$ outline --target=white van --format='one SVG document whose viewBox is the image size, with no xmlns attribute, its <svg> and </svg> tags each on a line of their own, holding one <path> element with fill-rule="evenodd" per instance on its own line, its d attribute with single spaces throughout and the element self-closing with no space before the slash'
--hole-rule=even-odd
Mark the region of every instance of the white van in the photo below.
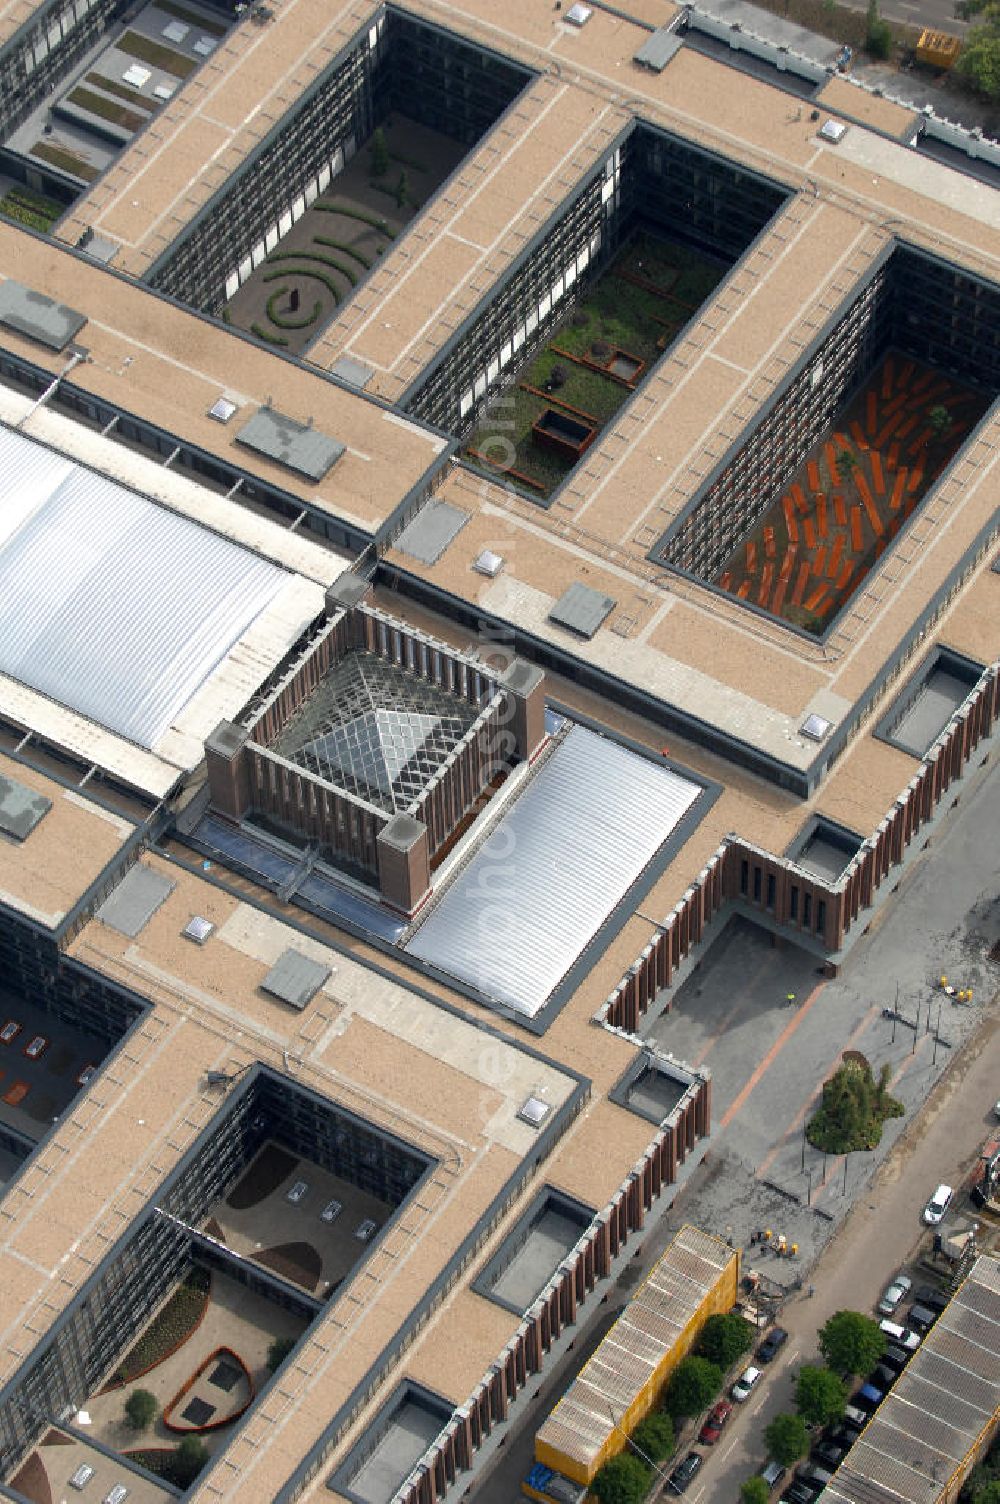
<svg viewBox="0 0 1000 1504">
<path fill-rule="evenodd" d="M 930 1225 L 936 1225 L 941 1222 L 953 1197 L 953 1188 L 945 1184 L 941 1184 L 937 1188 L 925 1207 L 923 1214 L 923 1220 Z"/>
</svg>

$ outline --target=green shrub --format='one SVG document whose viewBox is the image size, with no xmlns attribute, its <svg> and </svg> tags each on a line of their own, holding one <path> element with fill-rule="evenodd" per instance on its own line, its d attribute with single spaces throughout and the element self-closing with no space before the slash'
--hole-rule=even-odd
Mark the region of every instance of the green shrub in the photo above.
<svg viewBox="0 0 1000 1504">
<path fill-rule="evenodd" d="M 829 1368 L 842 1377 L 854 1374 L 867 1376 L 881 1359 L 886 1347 L 886 1336 L 876 1321 L 858 1312 L 843 1310 L 832 1315 L 820 1330 L 818 1342 L 819 1348 Z"/>
<path fill-rule="evenodd" d="M 391 239 L 395 238 L 397 232 L 384 219 L 352 207 L 334 203 L 322 203 L 318 201 L 312 206 L 320 211 L 338 214 L 370 225 Z"/>
<path fill-rule="evenodd" d="M 842 1417 L 847 1399 L 847 1390 L 842 1380 L 829 1368 L 813 1365 L 805 1365 L 800 1369 L 796 1382 L 796 1409 L 807 1424 L 825 1425 Z"/>
<path fill-rule="evenodd" d="M 53 200 L 25 189 L 11 188 L 0 201 L 0 214 L 32 229 L 47 233 L 53 224 L 63 213 L 63 206 Z"/>
<path fill-rule="evenodd" d="M 95 181 L 100 174 L 98 169 L 85 161 L 74 153 L 46 142 L 37 142 L 30 150 L 30 154 L 46 162 L 60 170 L 89 183 Z"/>
<path fill-rule="evenodd" d="M 320 252 L 304 251 L 274 251 L 269 254 L 266 259 L 268 263 L 295 260 L 315 261 L 328 266 L 342 274 L 352 287 L 357 284 L 358 276 L 354 270 L 346 266 L 336 258 L 324 254 Z"/>
<path fill-rule="evenodd" d="M 137 32 L 128 30 L 116 39 L 115 46 L 121 51 L 142 61 L 147 62 L 180 79 L 186 79 L 197 69 L 198 62 Z"/>
<path fill-rule="evenodd" d="M 722 1372 L 718 1366 L 704 1358 L 696 1356 L 687 1356 L 677 1365 L 666 1388 L 664 1403 L 665 1408 L 672 1417 L 676 1418 L 696 1415 L 710 1404 L 721 1388 Z"/>
<path fill-rule="evenodd" d="M 784 1467 L 790 1467 L 809 1450 L 809 1436 L 805 1422 L 799 1414 L 783 1413 L 775 1416 L 765 1429 L 764 1435 L 771 1456 Z"/>
<path fill-rule="evenodd" d="M 338 250 L 358 261 L 360 265 L 369 270 L 372 264 L 371 260 L 355 248 L 326 236 L 315 234 L 313 238 L 314 242 L 332 249 Z"/>
<path fill-rule="evenodd" d="M 335 304 L 339 303 L 340 297 L 336 284 L 324 273 L 318 270 L 306 268 L 287 268 L 277 267 L 262 273 L 261 280 L 267 282 L 293 275 L 299 278 L 309 278 L 321 282 L 331 294 Z"/>
<path fill-rule="evenodd" d="M 696 1345 L 697 1353 L 716 1364 L 725 1372 L 753 1347 L 755 1330 L 752 1324 L 735 1312 L 709 1316 L 701 1330 Z"/>
<path fill-rule="evenodd" d="M 295 1337 L 284 1336 L 275 1338 L 268 1347 L 266 1362 L 268 1369 L 273 1373 L 283 1364 L 296 1345 Z"/>
<path fill-rule="evenodd" d="M 124 130 L 136 132 L 148 123 L 148 116 L 130 109 L 89 89 L 78 87 L 70 92 L 67 97 L 69 102 L 97 117 L 119 126 Z"/>
<path fill-rule="evenodd" d="M 389 168 L 390 160 L 384 130 L 380 127 L 374 131 L 371 146 L 371 171 L 375 177 L 383 177 Z"/>
<path fill-rule="evenodd" d="M 643 1419 L 633 1431 L 631 1439 L 634 1446 L 654 1463 L 658 1463 L 671 1456 L 675 1448 L 675 1438 L 674 1427 L 670 1416 L 664 1411 L 653 1411 Z"/>
<path fill-rule="evenodd" d="M 207 20 L 203 13 L 189 9 L 173 0 L 156 0 L 156 8 L 181 20 L 199 29 L 200 32 L 219 37 L 225 36 L 228 30 L 227 25 Z"/>
<path fill-rule="evenodd" d="M 258 338 L 268 343 L 278 346 L 287 347 L 289 342 L 285 337 L 270 330 L 255 321 L 250 325 L 250 332 Z"/>
<path fill-rule="evenodd" d="M 183 1488 L 189 1487 L 195 1480 L 209 1458 L 208 1448 L 195 1436 L 188 1436 L 181 1441 L 175 1452 L 171 1471 L 177 1484 Z"/>
<path fill-rule="evenodd" d="M 769 1504 L 770 1491 L 764 1479 L 757 1474 L 745 1480 L 741 1487 L 741 1496 L 742 1504 Z"/>
<path fill-rule="evenodd" d="M 851 1060 L 843 1064 L 823 1086 L 821 1106 L 807 1125 L 806 1134 L 810 1144 L 824 1152 L 840 1154 L 877 1148 L 881 1138 L 885 1118 L 903 1115 L 903 1105 L 888 1094 L 889 1065 L 884 1065 L 876 1083 L 869 1064 Z"/>
<path fill-rule="evenodd" d="M 124 1407 L 126 1422 L 130 1429 L 139 1432 L 146 1430 L 152 1423 L 158 1412 L 158 1404 L 156 1398 L 149 1390 L 138 1388 L 129 1395 Z"/>
<path fill-rule="evenodd" d="M 649 1489 L 652 1473 L 638 1458 L 625 1451 L 609 1460 L 597 1473 L 591 1485 L 591 1490 L 603 1504 L 642 1504 Z"/>
</svg>

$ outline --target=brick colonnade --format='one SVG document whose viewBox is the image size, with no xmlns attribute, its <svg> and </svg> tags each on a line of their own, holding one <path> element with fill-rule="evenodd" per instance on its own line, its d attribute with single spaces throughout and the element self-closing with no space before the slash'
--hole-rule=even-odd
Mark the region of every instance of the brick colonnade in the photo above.
<svg viewBox="0 0 1000 1504">
<path fill-rule="evenodd" d="M 826 954 L 836 953 L 863 909 L 869 907 L 879 886 L 904 857 L 908 845 L 930 817 L 1000 716 L 1000 665 L 994 664 L 983 675 L 929 752 L 910 781 L 835 883 L 826 883 L 797 864 L 733 836 L 725 840 L 600 1009 L 597 1020 L 634 1033 L 642 1016 L 702 935 L 705 927 L 730 900 L 762 914 L 769 922 L 794 935 L 810 937 Z"/>
<path fill-rule="evenodd" d="M 643 1227 L 646 1215 L 664 1187 L 674 1182 L 678 1169 L 699 1138 L 710 1132 L 711 1082 L 698 1078 L 657 1132 L 638 1163 L 562 1264 L 465 1404 L 459 1407 L 395 1497 L 392 1504 L 436 1504 L 459 1474 L 472 1466 L 473 1456 L 495 1427 L 506 1422 L 511 1404 L 542 1369 L 552 1345 L 565 1327 L 576 1323 L 578 1307 L 583 1305 L 599 1279 L 606 1277 L 629 1235 Z"/>
</svg>

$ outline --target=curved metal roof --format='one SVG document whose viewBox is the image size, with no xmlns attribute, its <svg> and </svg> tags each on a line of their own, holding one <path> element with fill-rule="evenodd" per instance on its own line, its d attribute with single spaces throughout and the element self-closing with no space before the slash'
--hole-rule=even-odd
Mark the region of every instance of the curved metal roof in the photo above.
<svg viewBox="0 0 1000 1504">
<path fill-rule="evenodd" d="M 610 739 L 574 725 L 465 868 L 461 871 L 406 946 L 407 950 L 525 1016 L 534 1016 L 702 791 L 700 786 Z"/>
<path fill-rule="evenodd" d="M 278 591 L 286 576 L 284 571 L 224 538 L 11 430 L 0 431 L 0 671 L 142 746 L 152 748 L 187 702 Z"/>
</svg>

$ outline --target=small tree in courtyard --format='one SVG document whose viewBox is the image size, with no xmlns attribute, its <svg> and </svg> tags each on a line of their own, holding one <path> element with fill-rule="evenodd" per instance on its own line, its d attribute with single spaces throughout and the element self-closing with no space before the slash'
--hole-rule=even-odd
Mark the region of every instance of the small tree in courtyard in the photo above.
<svg viewBox="0 0 1000 1504">
<path fill-rule="evenodd" d="M 942 405 L 936 405 L 928 411 L 927 420 L 928 427 L 931 431 L 932 437 L 935 441 L 943 441 L 948 437 L 952 424 L 951 416 L 947 408 Z"/>
<path fill-rule="evenodd" d="M 697 1352 L 725 1371 L 749 1351 L 753 1344 L 755 1327 L 736 1312 L 709 1316 L 698 1338 Z"/>
<path fill-rule="evenodd" d="M 974 1493 L 972 1497 L 972 1504 L 1000 1504 L 1000 1479 L 995 1479 L 988 1482 Z"/>
<path fill-rule="evenodd" d="M 770 1493 L 768 1486 L 762 1477 L 758 1475 L 754 1475 L 746 1480 L 741 1487 L 741 1496 L 742 1504 L 768 1504 Z"/>
<path fill-rule="evenodd" d="M 590 1489 L 603 1504 L 641 1504 L 650 1487 L 651 1471 L 636 1457 L 624 1451 L 605 1463 L 596 1475 Z"/>
<path fill-rule="evenodd" d="M 130 1429 L 139 1432 L 146 1430 L 153 1422 L 158 1412 L 158 1404 L 155 1396 L 146 1389 L 136 1388 L 129 1396 L 124 1405 L 126 1421 Z"/>
<path fill-rule="evenodd" d="M 390 157 L 384 131 L 380 126 L 373 134 L 371 149 L 371 163 L 373 176 L 382 178 L 387 172 L 390 165 Z"/>
<path fill-rule="evenodd" d="M 892 35 L 891 26 L 880 16 L 878 0 L 869 0 L 866 27 L 866 50 L 875 58 L 886 59 L 890 56 L 892 45 Z"/>
<path fill-rule="evenodd" d="M 799 1414 L 783 1413 L 775 1416 L 765 1429 L 765 1439 L 771 1456 L 784 1467 L 790 1467 L 809 1450 L 809 1438 L 805 1422 Z"/>
<path fill-rule="evenodd" d="M 706 1359 L 696 1356 L 689 1356 L 680 1361 L 667 1386 L 664 1402 L 665 1408 L 675 1418 L 696 1415 L 711 1403 L 721 1387 L 722 1375 L 720 1368 Z"/>
<path fill-rule="evenodd" d="M 195 1436 L 187 1436 L 180 1443 L 174 1454 L 172 1470 L 176 1481 L 183 1488 L 189 1487 L 195 1480 L 209 1458 L 208 1448 Z"/>
<path fill-rule="evenodd" d="M 826 1425 L 842 1417 L 847 1399 L 846 1387 L 841 1379 L 829 1368 L 805 1364 L 800 1370 L 796 1382 L 796 1409 L 807 1424 Z"/>
<path fill-rule="evenodd" d="M 868 1375 L 884 1354 L 887 1339 L 876 1321 L 857 1312 L 844 1310 L 830 1317 L 820 1331 L 818 1341 L 820 1350 L 829 1367 L 837 1374 L 846 1377 L 853 1374 Z"/>
<path fill-rule="evenodd" d="M 273 1373 L 280 1367 L 296 1345 L 296 1338 L 285 1336 L 275 1338 L 268 1347 L 266 1361 L 268 1369 Z"/>
<path fill-rule="evenodd" d="M 404 168 L 400 173 L 395 192 L 395 196 L 398 207 L 403 208 L 408 201 L 409 193 L 408 177 Z"/>
</svg>

